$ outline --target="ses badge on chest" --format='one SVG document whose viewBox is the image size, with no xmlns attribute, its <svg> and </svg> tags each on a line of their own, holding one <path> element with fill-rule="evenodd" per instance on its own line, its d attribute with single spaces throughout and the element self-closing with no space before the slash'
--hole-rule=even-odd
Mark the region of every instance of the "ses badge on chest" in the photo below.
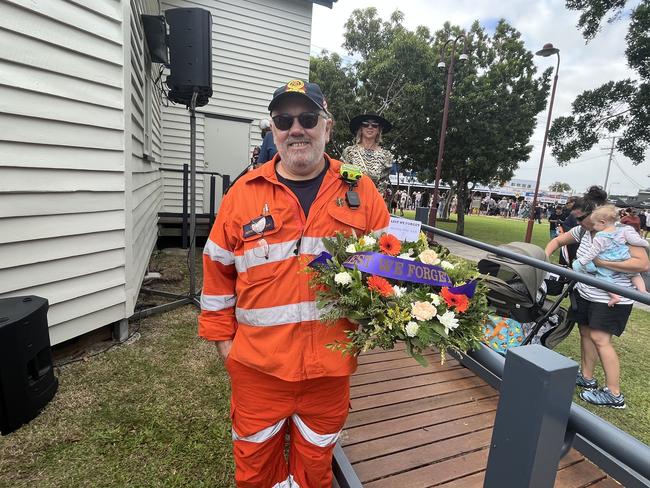
<svg viewBox="0 0 650 488">
<path fill-rule="evenodd" d="M 253 219 L 248 223 L 243 226 L 243 234 L 244 238 L 248 238 L 257 235 L 259 235 L 274 229 L 275 225 L 273 218 L 270 214 L 266 216 L 260 216 Z"/>
</svg>

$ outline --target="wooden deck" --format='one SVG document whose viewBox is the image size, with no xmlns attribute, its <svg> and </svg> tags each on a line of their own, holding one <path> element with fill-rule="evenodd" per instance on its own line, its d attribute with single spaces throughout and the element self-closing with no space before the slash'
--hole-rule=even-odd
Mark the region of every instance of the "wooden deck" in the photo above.
<svg viewBox="0 0 650 488">
<path fill-rule="evenodd" d="M 341 438 L 344 451 L 364 486 L 370 488 L 415 488 L 419 487 L 464 488 L 482 487 L 499 393 L 456 361 L 449 359 L 441 366 L 439 353 L 431 353 L 427 357 L 430 364 L 426 369 L 419 365 L 402 350 L 365 353 L 360 357 L 358 371 L 351 379 L 351 399 L 352 409 Z M 563 488 L 575 487 L 606 488 L 620 486 L 576 451 L 572 451 L 561 460 L 555 486 Z M 504 479 L 504 488 L 509 486 Z"/>
</svg>

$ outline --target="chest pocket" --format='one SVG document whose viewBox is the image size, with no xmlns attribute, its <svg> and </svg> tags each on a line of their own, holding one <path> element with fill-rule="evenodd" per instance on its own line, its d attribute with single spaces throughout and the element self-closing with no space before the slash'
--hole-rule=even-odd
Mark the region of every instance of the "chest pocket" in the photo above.
<svg viewBox="0 0 650 488">
<path fill-rule="evenodd" d="M 278 215 L 273 214 L 274 225 L 275 224 L 274 228 L 248 237 L 244 237 L 243 227 L 240 232 L 240 237 L 243 243 L 243 255 L 236 258 L 238 272 L 246 272 L 247 280 L 252 283 L 266 281 L 274 277 L 277 271 L 280 262 L 290 257 L 294 256 L 295 240 L 287 242 L 279 242 L 278 233 L 282 227 L 282 222 Z"/>
<path fill-rule="evenodd" d="M 353 231 L 359 236 L 365 232 L 367 228 L 367 223 L 366 212 L 363 206 L 363 202 L 361 202 L 361 206 L 357 209 L 351 209 L 345 203 L 344 206 L 340 206 L 333 204 L 329 206 L 327 210 L 330 216 L 336 221 L 335 230 L 341 231 L 347 235 Z"/>
</svg>

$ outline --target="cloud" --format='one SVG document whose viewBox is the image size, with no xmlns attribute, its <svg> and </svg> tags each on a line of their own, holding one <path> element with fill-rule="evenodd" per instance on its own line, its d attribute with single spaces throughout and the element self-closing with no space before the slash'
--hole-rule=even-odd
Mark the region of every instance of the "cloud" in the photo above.
<svg viewBox="0 0 650 488">
<path fill-rule="evenodd" d="M 376 7 L 381 17 L 385 19 L 398 7 L 403 12 L 405 25 L 412 29 L 421 24 L 434 31 L 440 29 L 445 21 L 468 28 L 476 18 L 491 32 L 499 19 L 504 18 L 521 32 L 527 48 L 534 52 L 550 41 L 561 50 L 561 62 L 556 99 L 553 110 L 553 117 L 570 114 L 571 104 L 577 95 L 588 89 L 596 88 L 606 81 L 634 77 L 634 73 L 625 65 L 625 37 L 628 23 L 626 19 L 610 24 L 604 22 L 598 35 L 587 44 L 576 27 L 579 13 L 567 10 L 563 0 L 548 0 L 533 2 L 525 0 L 440 0 L 434 3 L 427 0 L 414 0 L 399 3 L 385 0 L 357 0 L 353 2 L 340 0 L 331 10 L 315 5 L 312 24 L 312 53 L 323 48 L 343 54 L 343 26 L 354 8 Z M 598 148 L 582 155 L 579 160 L 565 167 L 558 167 L 547 148 L 540 187 L 545 188 L 555 181 L 564 181 L 580 192 L 592 184 L 604 184 L 609 152 L 599 147 L 607 148 L 612 141 L 603 140 Z M 650 187 L 648 160 L 636 168 L 627 158 L 615 153 L 615 157 L 625 174 L 613 162 L 608 185 L 613 183 L 613 192 L 635 194 L 640 187 Z M 529 161 L 523 162 L 515 177 L 526 179 L 536 179 L 545 126 L 548 112 L 539 113 L 537 128 L 531 140 L 534 148 Z M 540 72 L 555 64 L 555 58 L 534 57 Z"/>
</svg>

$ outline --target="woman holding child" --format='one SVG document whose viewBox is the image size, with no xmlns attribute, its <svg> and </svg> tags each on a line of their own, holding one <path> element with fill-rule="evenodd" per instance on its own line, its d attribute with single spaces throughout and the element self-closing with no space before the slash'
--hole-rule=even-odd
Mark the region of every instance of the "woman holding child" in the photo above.
<svg viewBox="0 0 650 488">
<path fill-rule="evenodd" d="M 620 365 L 618 356 L 612 344 L 612 335 L 619 336 L 623 333 L 632 309 L 633 301 L 625 297 L 613 296 L 603 290 L 579 282 L 574 291 L 578 310 L 572 310 L 572 317 L 579 325 L 581 344 L 581 368 L 575 384 L 584 389 L 579 396 L 584 400 L 595 405 L 617 408 L 625 408 L 625 400 L 620 388 Z M 580 210 L 576 210 L 575 216 L 579 225 L 550 241 L 545 250 L 548 256 L 562 246 L 579 243 L 576 259 L 582 267 L 591 262 L 597 268 L 606 268 L 603 273 L 610 277 L 609 281 L 623 287 L 633 288 L 633 276 L 650 268 L 646 248 L 625 240 L 625 246 L 629 248 L 629 255 L 619 252 L 620 260 L 604 260 L 603 256 L 612 255 L 613 250 L 603 243 L 604 233 L 608 232 L 616 237 L 619 248 L 626 236 L 624 229 L 614 229 L 609 211 L 595 211 L 607 203 L 607 193 L 601 188 L 593 185 L 584 196 L 584 204 Z M 594 377 L 594 369 L 599 358 L 605 371 L 606 385 L 599 389 Z"/>
</svg>

